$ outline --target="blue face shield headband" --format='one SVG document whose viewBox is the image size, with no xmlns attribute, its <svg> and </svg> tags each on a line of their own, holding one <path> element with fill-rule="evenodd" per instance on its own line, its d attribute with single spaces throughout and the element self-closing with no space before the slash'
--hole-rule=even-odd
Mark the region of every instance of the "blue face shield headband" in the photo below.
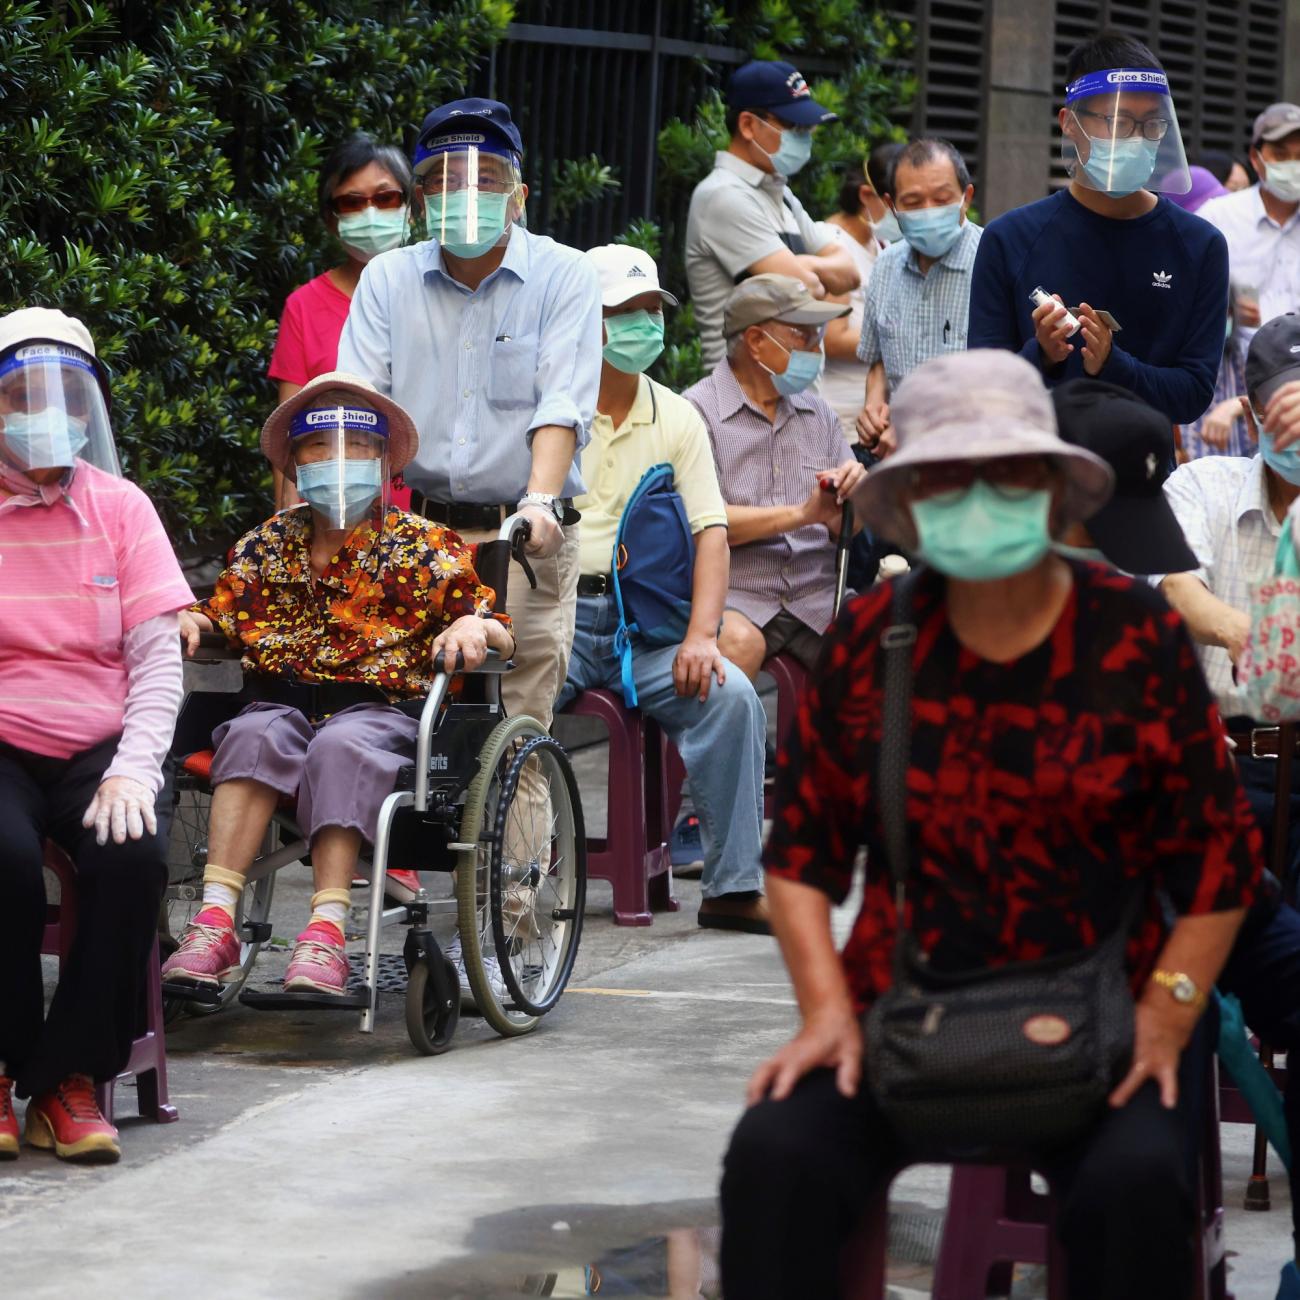
<svg viewBox="0 0 1300 1300">
<path fill-rule="evenodd" d="M 1115 68 L 1086 73 L 1066 86 L 1065 105 L 1074 120 L 1075 132 L 1064 131 L 1062 141 L 1063 159 L 1079 182 L 1117 199 L 1144 188 L 1172 193 L 1187 193 L 1191 181 L 1166 75 L 1156 68 Z M 1087 158 L 1081 156 L 1082 140 L 1071 136 L 1087 137 Z"/>
</svg>

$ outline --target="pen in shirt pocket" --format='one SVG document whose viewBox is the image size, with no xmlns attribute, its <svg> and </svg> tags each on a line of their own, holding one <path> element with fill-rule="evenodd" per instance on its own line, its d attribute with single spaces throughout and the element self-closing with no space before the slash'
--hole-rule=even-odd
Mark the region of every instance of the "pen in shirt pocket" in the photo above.
<svg viewBox="0 0 1300 1300">
<path fill-rule="evenodd" d="M 946 319 L 943 329 L 943 339 L 945 346 L 950 340 L 951 322 Z"/>
<path fill-rule="evenodd" d="M 512 336 L 506 333 L 496 336 L 495 342 L 507 342 L 512 341 Z"/>
</svg>

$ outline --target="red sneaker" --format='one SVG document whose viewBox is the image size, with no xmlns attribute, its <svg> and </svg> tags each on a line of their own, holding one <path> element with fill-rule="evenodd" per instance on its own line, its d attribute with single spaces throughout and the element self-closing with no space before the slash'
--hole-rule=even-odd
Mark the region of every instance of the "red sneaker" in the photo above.
<svg viewBox="0 0 1300 1300">
<path fill-rule="evenodd" d="M 97 1104 L 93 1081 L 85 1074 L 73 1074 L 50 1093 L 32 1099 L 26 1113 L 25 1136 L 29 1145 L 41 1149 L 52 1149 L 59 1158 L 87 1163 L 113 1163 L 121 1157 L 117 1129 L 105 1119 Z"/>
<path fill-rule="evenodd" d="M 398 903 L 410 903 L 416 898 L 422 887 L 418 873 L 413 870 L 389 870 L 386 874 L 384 893 L 387 897 Z"/>
<path fill-rule="evenodd" d="M 0 1075 L 0 1160 L 16 1159 L 19 1154 L 19 1127 L 12 1103 L 12 1090 L 13 1082 L 10 1078 Z"/>
</svg>

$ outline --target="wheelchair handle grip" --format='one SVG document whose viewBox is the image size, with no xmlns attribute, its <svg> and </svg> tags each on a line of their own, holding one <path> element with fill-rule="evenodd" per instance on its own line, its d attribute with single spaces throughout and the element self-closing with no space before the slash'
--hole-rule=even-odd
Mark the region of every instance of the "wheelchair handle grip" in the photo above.
<svg viewBox="0 0 1300 1300">
<path fill-rule="evenodd" d="M 445 651 L 439 650 L 433 657 L 432 665 L 435 675 L 444 673 L 451 675 L 462 671 L 464 667 L 464 658 L 460 650 L 456 652 L 454 667 L 448 668 L 445 661 Z"/>
<path fill-rule="evenodd" d="M 509 546 L 512 557 L 522 568 L 531 588 L 536 590 L 538 586 L 536 576 L 526 555 L 525 548 L 531 536 L 531 522 L 521 514 L 517 512 L 503 520 L 497 539 L 506 541 Z"/>
</svg>

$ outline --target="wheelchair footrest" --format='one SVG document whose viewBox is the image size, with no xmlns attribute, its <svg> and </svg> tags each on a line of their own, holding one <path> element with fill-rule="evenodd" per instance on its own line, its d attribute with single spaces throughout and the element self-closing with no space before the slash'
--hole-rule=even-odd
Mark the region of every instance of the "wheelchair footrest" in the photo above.
<svg viewBox="0 0 1300 1300">
<path fill-rule="evenodd" d="M 242 1004 L 258 1010 L 298 1010 L 361 1011 L 368 1009 L 370 1001 L 369 989 L 365 986 L 358 988 L 353 986 L 344 994 L 340 995 L 311 991 L 292 992 L 278 991 L 245 990 L 240 993 L 239 1000 Z"/>
<path fill-rule="evenodd" d="M 164 981 L 161 985 L 161 992 L 164 999 L 172 999 L 214 1006 L 220 1005 L 222 998 L 222 989 L 217 985 L 202 985 L 186 982 L 176 982 Z"/>
<path fill-rule="evenodd" d="M 246 942 L 261 944 L 267 943 L 271 940 L 273 932 L 273 925 L 269 922 L 244 921 L 241 926 L 242 936 Z"/>
</svg>

